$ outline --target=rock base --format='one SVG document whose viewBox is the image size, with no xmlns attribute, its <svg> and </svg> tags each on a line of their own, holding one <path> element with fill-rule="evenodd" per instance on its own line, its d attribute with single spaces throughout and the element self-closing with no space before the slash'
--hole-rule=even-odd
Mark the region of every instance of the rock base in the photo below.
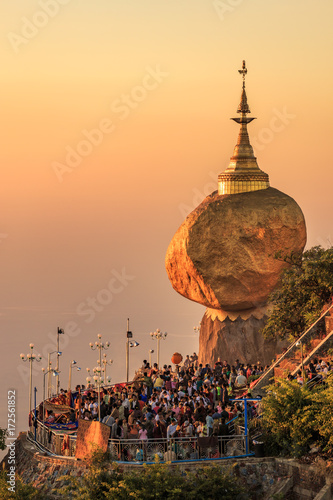
<svg viewBox="0 0 333 500">
<path fill-rule="evenodd" d="M 235 319 L 235 313 L 232 320 L 225 311 L 219 311 L 207 309 L 202 319 L 201 324 L 199 343 L 199 362 L 204 364 L 209 363 L 212 367 L 219 357 L 223 360 L 227 360 L 230 365 L 234 365 L 237 358 L 242 363 L 248 363 L 255 364 L 259 361 L 262 366 L 269 365 L 275 357 L 276 353 L 281 353 L 287 342 L 274 340 L 268 340 L 263 337 L 260 331 L 264 326 L 268 316 L 261 310 L 259 311 L 255 310 L 245 319 L 239 315 Z"/>
</svg>

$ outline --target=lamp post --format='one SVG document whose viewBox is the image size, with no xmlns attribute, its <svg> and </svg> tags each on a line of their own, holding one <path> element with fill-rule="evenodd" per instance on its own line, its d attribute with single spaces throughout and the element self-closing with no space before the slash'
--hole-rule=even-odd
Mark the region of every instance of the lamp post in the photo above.
<svg viewBox="0 0 333 500">
<path fill-rule="evenodd" d="M 95 367 L 94 370 L 95 375 L 93 377 L 94 382 L 97 387 L 98 393 L 98 418 L 99 422 L 101 421 L 100 404 L 100 393 L 102 380 L 101 377 L 101 367 L 99 366 L 97 367 Z"/>
<path fill-rule="evenodd" d="M 101 420 L 100 409 L 100 394 L 101 386 L 104 381 L 105 384 L 105 378 L 103 382 L 103 380 L 101 377 L 101 372 L 102 370 L 100 366 L 98 366 L 93 368 L 93 376 L 91 376 L 91 372 L 90 368 L 86 368 L 87 374 L 88 372 L 88 377 L 86 377 L 86 379 L 88 386 L 93 380 L 94 384 L 94 387 L 97 388 L 98 394 L 98 415 L 99 421 Z"/>
<path fill-rule="evenodd" d="M 107 378 L 107 368 L 108 364 L 110 367 L 113 363 L 113 360 L 111 359 L 108 361 L 106 358 L 106 353 L 104 353 L 103 356 L 102 362 L 104 366 L 104 367 L 102 371 L 104 372 L 104 384 L 106 384 Z"/>
<path fill-rule="evenodd" d="M 131 347 L 135 347 L 139 346 L 139 343 L 135 341 L 129 340 L 133 338 L 133 334 L 130 330 L 129 332 L 129 317 L 127 320 L 127 325 L 126 344 L 126 382 L 130 381 L 129 380 L 129 352 Z"/>
<path fill-rule="evenodd" d="M 201 327 L 201 323 L 200 321 L 199 326 L 197 326 L 193 327 L 194 332 L 196 333 L 200 333 Z"/>
<path fill-rule="evenodd" d="M 44 369 L 46 368 L 42 368 L 43 374 L 43 424 L 44 426 L 45 418 L 45 376 L 48 375 L 50 374 L 48 373 L 53 373 L 53 376 L 58 376 L 59 374 L 56 370 L 51 368 L 46 370 Z"/>
<path fill-rule="evenodd" d="M 102 350 L 107 350 L 110 346 L 110 342 L 106 341 L 108 342 L 103 343 L 101 339 L 102 339 L 102 335 L 98 333 L 97 338 L 98 336 L 98 341 L 96 341 L 94 345 L 91 341 L 91 343 L 89 343 L 90 348 L 93 350 L 99 349 L 99 364 L 101 367 L 102 359 L 101 361 L 102 354 L 101 356 Z"/>
<path fill-rule="evenodd" d="M 153 351 L 155 350 L 151 349 L 149 351 L 149 365 L 151 369 L 152 367 L 152 354 L 155 352 Z"/>
<path fill-rule="evenodd" d="M 158 328 L 155 332 L 151 332 L 150 334 L 152 338 L 153 339 L 157 340 L 157 363 L 159 369 L 160 349 L 160 339 L 165 340 L 167 336 L 167 332 L 161 332 L 160 328 L 159 330 Z"/>
<path fill-rule="evenodd" d="M 31 404 L 32 392 L 32 363 L 35 361 L 40 362 L 42 358 L 40 354 L 36 355 L 33 351 L 34 345 L 33 343 L 29 343 L 30 351 L 26 356 L 22 352 L 20 355 L 21 359 L 25 362 L 28 361 L 30 364 L 30 370 L 29 391 L 29 416 L 31 412 L 32 402 Z"/>
<path fill-rule="evenodd" d="M 56 394 L 58 395 L 60 391 L 60 379 L 59 375 L 60 371 L 60 363 L 59 356 L 57 356 L 57 359 L 56 370 L 58 374 L 56 377 Z M 59 335 L 64 334 L 64 329 L 58 327 L 57 330 L 57 352 L 59 352 Z"/>
<path fill-rule="evenodd" d="M 297 340 L 296 346 L 300 346 L 301 356 L 301 368 L 302 372 L 303 384 L 305 384 L 305 373 L 304 368 L 303 351 L 303 344 L 301 340 L 299 340 L 298 342 Z"/>
<path fill-rule="evenodd" d="M 58 359 L 62 354 L 62 352 L 58 351 L 53 351 L 49 353 L 48 354 L 48 368 L 49 372 L 48 379 L 48 398 L 50 398 L 52 394 L 51 379 L 51 370 L 50 372 L 51 366 L 51 355 L 55 353 L 57 353 L 57 366 L 56 370 L 58 374 L 59 373 L 58 368 L 59 363 Z"/>
<path fill-rule="evenodd" d="M 102 350 L 107 350 L 110 346 L 110 342 L 102 342 L 102 335 L 98 333 L 97 338 L 98 336 L 98 341 L 96 341 L 94 345 L 92 342 L 89 345 L 92 350 L 94 350 L 98 349 L 99 351 L 99 362 L 98 360 L 99 366 L 99 371 L 101 370 L 102 358 Z M 93 377 L 96 382 L 95 376 L 99 380 L 98 395 L 98 408 L 99 422 L 100 420 L 100 382 L 101 384 L 100 372 L 99 375 L 96 375 Z"/>
<path fill-rule="evenodd" d="M 70 362 L 69 369 L 69 376 L 68 389 L 68 393 L 71 389 L 71 385 L 72 371 L 72 367 L 78 364 L 77 363 L 75 360 L 73 360 Z M 81 368 L 77 366 L 77 371 L 80 371 L 81 369 Z"/>
</svg>

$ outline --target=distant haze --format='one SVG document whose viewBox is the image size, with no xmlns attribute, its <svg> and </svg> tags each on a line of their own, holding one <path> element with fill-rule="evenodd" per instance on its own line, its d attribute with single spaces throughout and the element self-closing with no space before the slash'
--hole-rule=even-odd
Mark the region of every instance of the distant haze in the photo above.
<svg viewBox="0 0 333 500">
<path fill-rule="evenodd" d="M 17 389 L 18 430 L 27 429 L 29 367 L 19 359 L 19 353 L 28 353 L 30 341 L 43 356 L 33 380 L 38 390 L 38 400 L 42 400 L 41 366 L 46 366 L 48 352 L 55 349 L 54 339 L 58 326 L 70 329 L 60 362 L 62 386 L 67 387 L 70 359 L 76 359 L 82 372 L 73 371 L 73 384 L 85 383 L 86 367 L 96 367 L 97 354 L 88 348 L 99 333 L 112 344 L 107 354 L 115 361 L 108 371 L 114 383 L 125 379 L 125 337 L 127 317 L 139 347 L 131 349 L 131 376 L 151 349 L 158 350 L 148 333 L 158 328 L 168 332 L 167 340 L 161 342 L 161 361 L 168 364 L 175 350 L 185 355 L 198 350 L 198 338 L 192 328 L 198 325 L 205 309 L 173 292 L 164 268 L 164 257 L 170 240 L 186 216 L 208 193 L 217 188 L 217 174 L 226 168 L 237 139 L 238 126 L 230 120 L 236 113 L 241 91 L 241 78 L 238 72 L 244 58 L 248 67 L 247 95 L 254 122 L 249 125 L 250 138 L 261 169 L 269 174 L 271 185 L 293 197 L 304 211 L 308 232 L 308 247 L 320 244 L 327 247 L 333 236 L 331 221 L 332 205 L 331 126 L 332 104 L 332 2 L 303 0 L 271 2 L 264 0 L 214 2 L 210 0 L 146 0 L 50 1 L 19 0 L 0 4 L 1 105 L 0 262 L 1 267 L 0 320 L 3 341 L 1 427 L 7 427 L 6 397 L 8 388 Z"/>
</svg>

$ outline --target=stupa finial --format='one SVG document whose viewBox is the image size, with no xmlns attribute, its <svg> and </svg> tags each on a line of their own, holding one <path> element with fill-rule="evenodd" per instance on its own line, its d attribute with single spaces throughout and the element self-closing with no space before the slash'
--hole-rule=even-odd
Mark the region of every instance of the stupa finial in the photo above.
<svg viewBox="0 0 333 500">
<path fill-rule="evenodd" d="M 231 119 L 240 125 L 240 129 L 236 146 L 227 169 L 218 176 L 218 190 L 219 194 L 234 194 L 265 189 L 269 187 L 269 180 L 268 175 L 259 169 L 249 138 L 247 128 L 247 124 L 253 121 L 255 117 L 248 117 L 247 114 L 251 112 L 248 105 L 245 84 L 245 78 L 247 74 L 247 70 L 245 60 L 243 60 L 242 69 L 237 71 L 242 75 L 243 81 L 241 99 L 237 111 L 241 115 Z"/>
<path fill-rule="evenodd" d="M 251 112 L 247 102 L 247 97 L 245 87 L 245 79 L 247 72 L 247 70 L 245 60 L 243 60 L 242 69 L 237 71 L 242 75 L 243 81 L 242 92 L 241 96 L 241 100 L 237 110 L 238 113 L 242 113 L 243 117 L 245 117 L 247 113 Z M 254 120 L 252 118 L 250 121 Z"/>
<path fill-rule="evenodd" d="M 241 75 L 242 73 L 243 81 L 243 88 L 245 88 L 245 77 L 247 73 L 246 63 L 244 59 L 243 61 L 242 65 L 242 69 L 240 70 L 238 70 Z"/>
</svg>

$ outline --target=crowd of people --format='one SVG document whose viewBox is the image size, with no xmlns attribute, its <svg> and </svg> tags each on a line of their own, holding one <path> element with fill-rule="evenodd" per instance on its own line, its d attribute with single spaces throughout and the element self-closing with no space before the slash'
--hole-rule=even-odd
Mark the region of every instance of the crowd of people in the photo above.
<svg viewBox="0 0 333 500">
<path fill-rule="evenodd" d="M 227 361 L 218 360 L 214 366 L 199 364 L 196 353 L 186 357 L 183 364 L 175 369 L 165 364 L 160 370 L 156 363 L 151 367 L 146 360 L 136 376 L 136 380 L 129 384 L 121 384 L 108 388 L 102 388 L 100 394 L 100 409 L 98 403 L 98 394 L 95 387 L 77 386 L 72 403 L 77 419 L 98 420 L 100 414 L 101 422 L 109 426 L 111 439 L 138 439 L 142 440 L 183 437 L 205 437 L 221 435 L 227 435 L 229 430 L 228 423 L 244 412 L 242 402 L 229 401 L 238 395 L 251 396 L 248 383 L 249 377 L 263 373 L 264 368 L 258 363 L 254 365 L 245 365 L 236 360 L 234 365 L 230 366 Z M 255 416 L 257 409 L 257 402 L 248 402 L 248 418 Z M 74 417 L 72 412 L 70 416 L 72 422 Z"/>
<path fill-rule="evenodd" d="M 325 361 L 317 358 L 314 358 L 306 367 L 303 371 L 299 369 L 295 377 L 288 375 L 288 380 L 297 380 L 298 384 L 303 385 L 307 380 L 311 385 L 311 381 L 320 382 L 324 382 L 328 375 L 333 370 L 333 366 L 329 361 Z"/>
<path fill-rule="evenodd" d="M 171 365 L 165 365 L 160 370 L 156 363 L 152 367 L 145 361 L 131 384 L 120 384 L 107 388 L 101 388 L 99 398 L 97 389 L 91 386 L 77 386 L 76 391 L 69 395 L 62 389 L 58 399 L 74 408 L 66 416 L 62 415 L 56 422 L 73 423 L 80 419 L 91 420 L 99 420 L 110 427 L 110 436 L 114 439 L 127 439 L 136 438 L 140 440 L 177 437 L 202 437 L 216 435 L 226 435 L 228 431 L 228 423 L 244 412 L 244 404 L 233 400 L 239 396 L 251 398 L 250 382 L 261 375 L 269 367 L 263 367 L 259 362 L 254 365 L 240 363 L 238 359 L 232 366 L 225 360 L 221 362 L 220 357 L 213 367 L 208 364 L 200 365 L 196 353 L 191 356 L 187 355 L 182 365 L 173 370 Z M 303 372 L 299 371 L 294 378 L 289 375 L 289 379 L 295 379 L 300 385 L 304 385 L 304 377 L 309 380 L 323 381 L 333 368 L 330 363 L 319 359 L 314 359 Z M 248 418 L 256 415 L 259 403 L 248 401 Z M 52 424 L 56 421 L 54 413 L 50 410 L 46 412 L 46 424 Z"/>
</svg>

